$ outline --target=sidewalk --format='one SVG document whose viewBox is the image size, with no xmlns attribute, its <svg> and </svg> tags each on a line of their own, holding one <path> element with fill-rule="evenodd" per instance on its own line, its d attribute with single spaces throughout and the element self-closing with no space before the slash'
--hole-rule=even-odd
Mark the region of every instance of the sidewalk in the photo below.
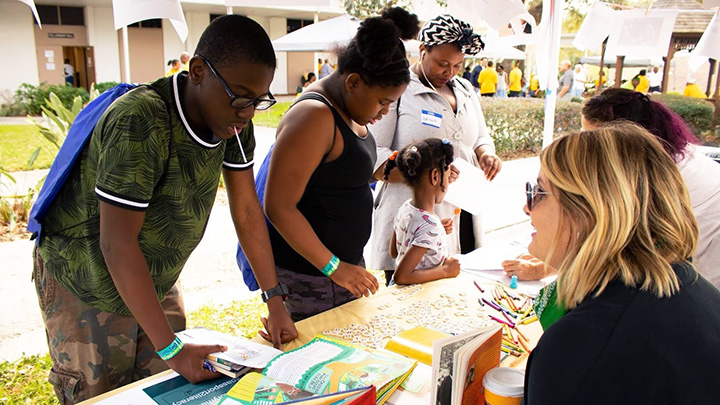
<svg viewBox="0 0 720 405">
<path fill-rule="evenodd" d="M 228 206 L 216 204 L 212 211 L 204 238 L 190 257 L 181 276 L 186 311 L 190 312 L 205 304 L 211 303 L 218 305 L 251 297 L 253 293 L 248 290 L 235 263 L 235 250 L 237 241 Z M 0 311 L 3 327 L 0 331 L 0 361 L 16 359 L 24 354 L 47 353 L 44 330 L 33 285 L 30 279 L 32 272 L 32 257 L 33 241 L 22 240 L 13 242 L 0 243 L 0 255 L 2 262 L 0 269 Z M 513 231 L 527 226 L 528 217 L 521 211 L 525 201 L 524 185 L 526 181 L 536 179 L 539 167 L 538 158 L 530 158 L 503 163 L 502 171 L 487 187 L 485 218 L 486 241 L 504 238 Z M 255 127 L 256 140 L 255 167 L 259 167 L 274 140 L 275 130 L 271 128 Z M 21 176 L 28 179 L 39 174 L 32 172 Z"/>
</svg>

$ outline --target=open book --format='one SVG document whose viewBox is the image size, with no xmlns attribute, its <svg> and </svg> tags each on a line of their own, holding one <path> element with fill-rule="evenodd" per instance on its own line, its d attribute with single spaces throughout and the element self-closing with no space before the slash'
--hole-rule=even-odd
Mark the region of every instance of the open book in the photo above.
<svg viewBox="0 0 720 405">
<path fill-rule="evenodd" d="M 487 371 L 499 365 L 502 339 L 502 329 L 496 325 L 450 337 L 435 341 L 433 345 L 431 403 L 443 405 L 459 405 L 484 403 L 483 390 L 483 377 Z"/>
<path fill-rule="evenodd" d="M 234 378 L 245 374 L 252 369 L 261 369 L 265 367 L 271 359 L 282 353 L 280 350 L 253 342 L 246 339 L 199 327 L 185 330 L 175 334 L 185 343 L 208 344 L 219 344 L 227 346 L 228 350 L 224 352 L 211 353 L 206 359 L 209 364 L 218 372 Z"/>
<path fill-rule="evenodd" d="M 258 405 L 281 404 L 322 405 L 374 405 L 376 400 L 376 392 L 374 386 L 356 388 L 344 391 L 320 395 L 316 395 L 311 392 L 276 381 L 272 378 L 253 372 L 246 375 L 236 383 L 219 404 L 224 405 Z"/>
</svg>

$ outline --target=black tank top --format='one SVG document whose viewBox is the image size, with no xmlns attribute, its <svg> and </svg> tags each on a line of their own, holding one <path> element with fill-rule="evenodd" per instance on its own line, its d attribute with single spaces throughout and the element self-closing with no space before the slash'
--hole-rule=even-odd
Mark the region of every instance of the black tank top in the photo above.
<svg viewBox="0 0 720 405">
<path fill-rule="evenodd" d="M 327 105 L 334 115 L 335 127 L 339 129 L 344 143 L 343 150 L 338 158 L 326 163 L 327 154 L 319 166 L 315 169 L 297 206 L 307 220 L 322 243 L 341 260 L 355 265 L 361 262 L 365 245 L 369 238 L 371 229 L 373 201 L 369 185 L 377 157 L 375 140 L 370 133 L 364 138 L 358 137 L 329 102 L 318 93 L 309 92 L 302 94 L 295 104 L 307 99 L 317 100 Z M 276 265 L 298 273 L 312 275 L 323 275 L 320 271 L 303 257 L 292 249 L 277 231 L 271 227 L 270 238 Z"/>
</svg>

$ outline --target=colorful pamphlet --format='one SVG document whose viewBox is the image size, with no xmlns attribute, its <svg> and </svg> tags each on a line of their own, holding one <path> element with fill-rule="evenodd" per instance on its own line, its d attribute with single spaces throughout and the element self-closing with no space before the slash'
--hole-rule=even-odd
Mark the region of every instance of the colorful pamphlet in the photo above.
<svg viewBox="0 0 720 405">
<path fill-rule="evenodd" d="M 318 335 L 312 341 L 294 350 L 279 355 L 272 359 L 262 373 L 273 380 L 318 395 L 332 394 L 374 385 L 376 391 L 375 403 L 382 404 L 408 376 L 418 362 L 388 352 L 375 350 L 323 335 Z"/>
<path fill-rule="evenodd" d="M 308 391 L 282 383 L 261 374 L 254 372 L 246 375 L 239 381 L 233 387 L 222 400 L 219 404 L 226 405 L 260 405 L 283 404 L 322 405 L 375 405 L 376 395 L 374 386 L 356 388 L 351 390 L 322 395 L 316 395 Z"/>
</svg>

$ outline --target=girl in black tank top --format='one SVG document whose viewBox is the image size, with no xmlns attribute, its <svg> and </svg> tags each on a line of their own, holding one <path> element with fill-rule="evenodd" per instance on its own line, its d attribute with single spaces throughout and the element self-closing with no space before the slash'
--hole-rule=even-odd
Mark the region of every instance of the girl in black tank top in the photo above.
<svg viewBox="0 0 720 405">
<path fill-rule="evenodd" d="M 374 293 L 378 287 L 377 279 L 363 267 L 363 249 L 369 238 L 372 221 L 372 196 L 369 184 L 372 178 L 376 155 L 375 142 L 366 125 L 382 118 L 391 103 L 399 98 L 409 82 L 408 64 L 400 38 L 415 37 L 418 23 L 416 17 L 399 8 L 392 8 L 379 17 L 365 20 L 354 39 L 339 55 L 338 69 L 329 76 L 312 84 L 282 119 L 270 161 L 265 196 L 265 213 L 275 228 L 269 232 L 279 281 L 289 286 L 290 292 L 286 307 L 295 321 L 344 303 L 353 298 Z"/>
</svg>

